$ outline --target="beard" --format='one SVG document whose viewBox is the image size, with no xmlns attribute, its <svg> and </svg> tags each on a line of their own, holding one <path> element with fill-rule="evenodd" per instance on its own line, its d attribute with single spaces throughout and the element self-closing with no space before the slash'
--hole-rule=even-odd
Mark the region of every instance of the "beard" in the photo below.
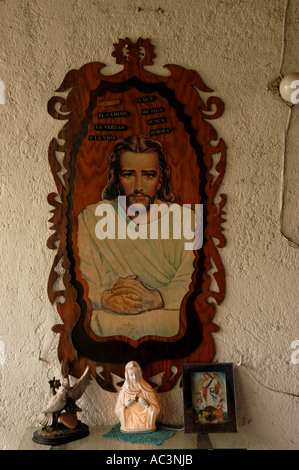
<svg viewBox="0 0 299 470">
<path fill-rule="evenodd" d="M 138 211 L 141 212 L 140 210 L 140 206 L 143 206 L 145 211 L 148 212 L 150 208 L 151 204 L 155 203 L 156 197 L 156 193 L 154 196 L 150 196 L 143 193 L 142 191 L 138 192 L 134 192 L 133 194 L 125 195 L 122 186 L 119 187 L 120 192 L 120 196 L 121 195 L 126 197 L 126 205 L 127 209 L 131 206 L 138 208 Z M 142 196 L 142 200 L 137 199 Z"/>
</svg>

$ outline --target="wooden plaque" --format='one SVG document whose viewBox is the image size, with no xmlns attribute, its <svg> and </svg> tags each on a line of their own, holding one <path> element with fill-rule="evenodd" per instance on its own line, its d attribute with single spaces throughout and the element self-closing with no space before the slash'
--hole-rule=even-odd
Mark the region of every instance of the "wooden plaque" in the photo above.
<svg viewBox="0 0 299 470">
<path fill-rule="evenodd" d="M 150 66 L 155 55 L 150 41 L 139 38 L 134 45 L 129 39 L 121 40 L 114 47 L 113 55 L 123 67 L 121 72 L 111 75 L 104 75 L 104 64 L 97 62 L 89 63 L 76 70 L 68 72 L 54 97 L 49 100 L 48 111 L 53 118 L 67 121 L 56 138 L 51 141 L 49 148 L 49 162 L 58 192 L 49 194 L 48 200 L 53 209 L 50 221 L 54 232 L 48 241 L 48 247 L 57 251 L 49 278 L 48 293 L 50 301 L 56 304 L 62 323 L 52 328 L 60 335 L 58 357 L 69 362 L 71 375 L 79 377 L 88 363 L 96 380 L 103 389 L 115 392 L 111 373 L 124 378 L 124 365 L 132 359 L 140 364 L 147 380 L 163 372 L 159 392 L 171 390 L 181 375 L 181 363 L 211 362 L 214 355 L 213 333 L 219 329 L 212 322 L 217 304 L 221 303 L 225 294 L 225 274 L 218 250 L 225 245 L 222 225 L 226 198 L 224 194 L 217 195 L 225 170 L 226 151 L 224 141 L 220 139 L 210 122 L 222 115 L 223 101 L 215 97 L 196 72 L 176 65 L 165 65 L 165 75 L 160 76 L 150 72 Z M 132 178 L 132 167 L 126 174 L 118 149 L 124 149 L 129 142 L 131 146 L 127 151 L 144 157 L 143 152 L 159 157 L 158 199 L 181 207 L 186 206 L 192 210 L 202 205 L 202 245 L 188 253 L 188 261 L 177 240 L 166 240 L 148 245 L 146 240 L 113 240 L 101 239 L 95 235 L 98 218 L 96 207 L 114 207 L 119 195 L 126 195 L 122 178 Z M 121 308 L 125 308 L 122 302 L 135 302 L 143 288 L 150 294 L 157 290 L 162 299 L 162 304 L 144 311 L 111 311 L 103 301 L 102 292 L 116 292 L 111 290 L 119 278 L 126 279 L 128 275 L 133 291 L 121 299 Z M 149 179 L 155 177 L 142 167 L 140 175 Z M 210 289 L 212 275 L 217 287 Z M 142 296 L 141 305 L 147 305 Z"/>
</svg>

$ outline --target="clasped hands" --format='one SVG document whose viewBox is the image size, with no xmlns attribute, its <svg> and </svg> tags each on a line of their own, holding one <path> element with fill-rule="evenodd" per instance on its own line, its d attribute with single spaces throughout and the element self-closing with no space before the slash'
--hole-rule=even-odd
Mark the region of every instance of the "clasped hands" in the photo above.
<svg viewBox="0 0 299 470">
<path fill-rule="evenodd" d="M 147 288 L 138 280 L 137 275 L 132 275 L 125 278 L 120 277 L 110 290 L 105 290 L 102 296 L 102 307 L 116 313 L 133 315 L 149 310 L 158 309 L 163 307 L 163 300 L 158 290 L 152 290 Z"/>
<path fill-rule="evenodd" d="M 140 403 L 146 407 L 148 407 L 150 406 L 148 402 L 143 398 L 136 395 L 134 398 L 134 399 L 127 401 L 124 406 L 127 408 L 131 406 L 135 403 L 139 401 Z"/>
</svg>

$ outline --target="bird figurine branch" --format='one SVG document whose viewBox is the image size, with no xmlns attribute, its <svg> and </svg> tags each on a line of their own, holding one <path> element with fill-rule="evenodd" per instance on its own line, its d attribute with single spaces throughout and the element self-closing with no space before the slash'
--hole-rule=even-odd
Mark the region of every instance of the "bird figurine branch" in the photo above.
<svg viewBox="0 0 299 470">
<path fill-rule="evenodd" d="M 43 444 L 53 444 L 53 440 L 57 443 L 64 443 L 79 438 L 78 434 L 84 433 L 83 437 L 89 433 L 88 427 L 79 421 L 77 417 L 77 413 L 83 411 L 76 403 L 82 396 L 90 382 L 92 376 L 88 365 L 82 375 L 73 386 L 70 385 L 69 372 L 69 366 L 67 362 L 63 362 L 61 368 L 62 382 L 54 378 L 49 381 L 51 398 L 38 416 L 36 420 L 43 427 L 34 433 L 33 440 Z"/>
</svg>

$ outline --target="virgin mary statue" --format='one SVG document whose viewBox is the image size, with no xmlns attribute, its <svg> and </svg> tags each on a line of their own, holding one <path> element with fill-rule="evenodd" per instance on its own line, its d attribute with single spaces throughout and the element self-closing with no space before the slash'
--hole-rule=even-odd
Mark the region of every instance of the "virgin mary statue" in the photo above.
<svg viewBox="0 0 299 470">
<path fill-rule="evenodd" d="M 143 379 L 141 369 L 138 363 L 134 361 L 130 361 L 125 368 L 125 381 L 119 393 L 115 409 L 115 415 L 119 418 L 121 427 L 120 430 L 124 432 L 150 432 L 156 430 L 155 422 L 160 409 L 160 408 L 157 398 L 157 392 Z"/>
</svg>

